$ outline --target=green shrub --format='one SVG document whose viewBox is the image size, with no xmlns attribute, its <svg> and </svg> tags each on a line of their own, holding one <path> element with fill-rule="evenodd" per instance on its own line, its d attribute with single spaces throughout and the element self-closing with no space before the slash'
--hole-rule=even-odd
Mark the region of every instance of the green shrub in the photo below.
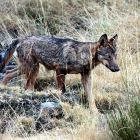
<svg viewBox="0 0 140 140">
<path fill-rule="evenodd" d="M 120 139 L 118 138 L 125 140 L 139 140 L 140 138 L 140 103 L 139 105 L 140 100 L 134 99 L 133 98 L 131 102 L 129 98 L 129 107 L 127 107 L 127 108 L 122 105 L 117 105 L 117 114 L 118 114 L 117 116 L 114 109 L 114 112 L 107 116 L 107 121 L 109 128 L 110 129 L 112 133 L 115 138 L 116 139 Z"/>
</svg>

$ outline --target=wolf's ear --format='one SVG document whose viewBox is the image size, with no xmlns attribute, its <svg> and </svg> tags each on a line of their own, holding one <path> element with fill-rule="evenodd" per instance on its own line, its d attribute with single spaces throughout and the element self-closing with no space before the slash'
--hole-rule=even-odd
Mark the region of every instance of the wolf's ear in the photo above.
<svg viewBox="0 0 140 140">
<path fill-rule="evenodd" d="M 113 42 L 116 43 L 118 39 L 118 35 L 116 34 L 113 38 Z"/>
<path fill-rule="evenodd" d="M 111 42 L 115 45 L 118 39 L 118 35 L 116 34 L 115 36 L 110 39 L 109 38 L 109 42 Z"/>
<path fill-rule="evenodd" d="M 108 40 L 107 34 L 104 34 L 100 37 L 99 42 L 99 48 L 101 46 L 105 47 L 105 45 Z"/>
</svg>

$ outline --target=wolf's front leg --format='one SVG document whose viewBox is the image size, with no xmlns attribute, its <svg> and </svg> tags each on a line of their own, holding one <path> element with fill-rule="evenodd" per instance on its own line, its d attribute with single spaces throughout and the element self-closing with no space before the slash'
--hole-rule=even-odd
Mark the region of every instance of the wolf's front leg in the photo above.
<svg viewBox="0 0 140 140">
<path fill-rule="evenodd" d="M 82 78 L 82 84 L 83 84 L 86 95 L 87 99 L 88 97 L 89 107 L 92 113 L 98 113 L 98 110 L 96 106 L 94 96 L 92 92 L 92 88 L 91 83 L 92 85 L 91 81 L 92 83 L 91 78 L 91 71 L 87 71 L 89 72 L 85 72 L 81 74 Z"/>
<path fill-rule="evenodd" d="M 65 93 L 65 74 L 61 73 L 58 71 L 56 71 L 57 83 L 58 89 L 62 90 L 62 93 Z"/>
</svg>

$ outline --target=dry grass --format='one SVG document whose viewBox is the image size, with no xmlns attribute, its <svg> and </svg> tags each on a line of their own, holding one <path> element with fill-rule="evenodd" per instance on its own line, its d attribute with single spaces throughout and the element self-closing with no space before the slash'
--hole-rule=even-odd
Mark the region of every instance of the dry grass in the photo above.
<svg viewBox="0 0 140 140">
<path fill-rule="evenodd" d="M 23 1 L 15 0 L 11 1 L 7 0 L 5 1 L 1 1 L 0 12 L 1 17 L 0 22 L 0 30 L 3 34 L 0 34 L 0 40 L 7 38 L 11 38 L 10 35 L 9 30 L 15 28 L 17 29 L 19 37 L 22 37 L 28 35 L 54 35 L 55 37 L 72 38 L 81 41 L 97 41 L 102 34 L 107 33 L 110 38 L 117 33 L 119 37 L 118 42 L 118 61 L 120 68 L 120 72 L 116 73 L 113 73 L 103 66 L 99 66 L 93 70 L 93 92 L 98 103 L 108 102 L 109 106 L 115 105 L 114 99 L 121 104 L 128 104 L 127 96 L 134 94 L 139 97 L 140 86 L 139 82 L 140 76 L 140 51 L 139 46 L 140 42 L 139 37 L 140 39 L 140 15 L 139 0 L 129 0 L 125 1 L 119 0 L 94 1 L 90 0 L 74 0 L 70 1 L 66 0 L 28 0 L 30 1 L 24 0 Z M 20 138 L 8 132 L 2 136 L 2 139 L 15 140 L 33 140 L 40 139 L 45 140 L 49 139 L 56 140 L 62 139 L 67 140 L 83 140 L 87 139 L 92 140 L 107 140 L 112 139 L 104 116 L 101 117 L 95 114 L 90 114 L 88 109 L 85 109 L 81 106 L 76 105 L 73 109 L 65 104 L 66 109 L 66 116 L 73 115 L 75 121 L 70 123 L 70 126 L 58 128 L 48 131 L 43 132 L 34 136 Z M 47 72 L 42 66 L 38 79 L 45 79 L 48 84 L 43 88 L 44 91 L 49 90 L 56 90 L 55 85 L 55 72 Z M 80 75 L 67 75 L 66 82 L 67 89 L 71 91 L 69 87 L 80 82 Z M 11 87 L 13 91 L 22 90 L 22 88 Z M 22 77 L 19 81 L 24 84 Z M 11 86 L 16 85 L 10 83 Z"/>
<path fill-rule="evenodd" d="M 52 130 L 43 132 L 44 133 L 38 134 L 37 134 L 34 136 L 23 138 L 16 137 L 12 135 L 9 135 L 9 133 L 3 135 L 3 139 L 14 140 L 14 139 L 21 140 L 25 139 L 30 140 L 36 140 L 40 138 L 43 140 L 50 140 L 48 139 L 57 140 L 63 139 L 66 140 L 70 140 L 77 139 L 81 140 L 90 139 L 88 140 L 96 139 L 100 140 L 104 139 L 108 140 L 108 136 L 104 126 L 102 125 L 106 123 L 106 122 L 105 118 L 96 114 L 92 115 L 90 114 L 89 110 L 83 108 L 79 106 L 75 106 L 74 108 L 70 108 L 69 111 L 67 111 L 65 118 L 70 117 L 68 116 L 73 115 L 74 119 L 74 121 L 68 125 L 60 129 L 61 128 L 56 128 Z M 21 126 L 19 127 L 19 123 L 20 121 L 20 124 L 22 119 L 22 123 L 27 123 L 26 119 L 21 117 L 17 120 L 19 121 L 15 124 L 18 124 L 14 127 L 18 126 L 16 129 L 18 134 L 19 129 L 17 128 L 21 128 Z M 32 120 L 30 119 L 31 120 L 30 122 L 32 123 Z M 61 119 L 61 123 L 63 123 L 62 121 Z M 13 129 L 12 132 L 14 131 Z"/>
</svg>

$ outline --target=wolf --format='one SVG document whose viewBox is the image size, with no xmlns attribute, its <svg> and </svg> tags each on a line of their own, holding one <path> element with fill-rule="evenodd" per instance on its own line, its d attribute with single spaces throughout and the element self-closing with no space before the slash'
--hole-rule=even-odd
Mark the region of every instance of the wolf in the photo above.
<svg viewBox="0 0 140 140">
<path fill-rule="evenodd" d="M 108 38 L 107 34 L 103 34 L 97 42 L 81 42 L 70 39 L 66 39 L 54 38 L 46 36 L 29 36 L 22 39 L 17 39 L 12 42 L 5 52 L 3 59 L 0 64 L 0 71 L 9 63 L 10 59 L 15 51 L 17 52 L 18 67 L 14 69 L 6 71 L 6 73 L 2 81 L 2 84 L 5 85 L 13 78 L 18 76 L 24 74 L 27 81 L 25 86 L 25 90 L 29 89 L 34 91 L 34 84 L 39 71 L 39 63 L 43 64 L 47 70 L 52 70 L 56 71 L 57 85 L 60 90 L 64 93 L 65 91 L 65 74 L 76 74 L 81 73 L 81 79 L 86 95 L 88 99 L 90 109 L 93 111 L 97 110 L 95 103 L 94 97 L 91 88 L 91 70 L 95 68 L 97 65 L 102 64 L 104 65 L 113 72 L 116 72 L 120 70 L 117 61 L 117 49 L 116 47 L 118 36 L 117 34 L 113 37 L 109 39 Z"/>
</svg>

